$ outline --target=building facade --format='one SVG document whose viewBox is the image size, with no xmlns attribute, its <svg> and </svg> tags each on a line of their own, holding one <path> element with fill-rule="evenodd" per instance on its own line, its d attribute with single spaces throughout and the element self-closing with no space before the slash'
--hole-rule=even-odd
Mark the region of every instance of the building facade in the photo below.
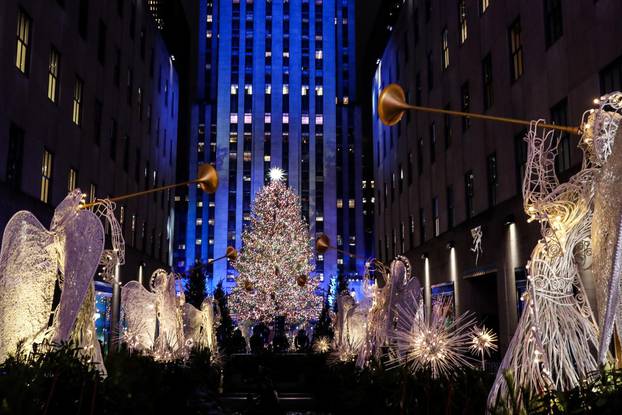
<svg viewBox="0 0 622 415">
<path fill-rule="evenodd" d="M 144 1 L 99 2 L 84 0 L 62 0 L 46 2 L 31 0 L 7 0 L 0 4 L 0 82 L 3 98 L 0 103 L 0 230 L 17 210 L 32 210 L 47 227 L 54 209 L 72 189 L 79 188 L 86 194 L 87 201 L 129 193 L 175 182 L 179 88 L 179 81 L 171 54 Z M 126 265 L 120 269 L 123 282 L 145 275 L 145 284 L 152 270 L 171 264 L 172 257 L 173 194 L 164 192 L 117 203 L 116 215 L 123 229 L 126 245 Z"/>
<path fill-rule="evenodd" d="M 188 177 L 195 175 L 198 163 L 215 163 L 220 179 L 220 187 L 214 195 L 206 195 L 194 188 L 179 191 L 177 199 L 177 232 L 175 264 L 178 269 L 185 270 L 200 262 L 223 256 L 228 245 L 241 249 L 242 232 L 250 217 L 254 194 L 268 181 L 267 172 L 274 167 L 283 168 L 288 183 L 301 197 L 303 215 L 309 222 L 311 235 L 326 233 L 338 248 L 365 258 L 371 247 L 371 232 L 364 232 L 363 188 L 373 185 L 362 178 L 362 152 L 359 110 L 357 104 L 355 69 L 355 0 L 312 1 L 308 0 L 198 1 L 188 12 L 200 18 L 197 24 L 197 74 L 188 157 Z M 317 272 L 326 282 L 336 274 L 359 275 L 365 262 L 333 251 L 317 258 Z M 234 284 L 234 272 L 230 264 L 220 260 L 207 268 L 211 287 L 225 278 L 225 288 Z"/>
<path fill-rule="evenodd" d="M 507 346 L 523 307 L 520 297 L 526 286 L 525 265 L 540 234 L 537 223 L 528 224 L 522 206 L 521 187 L 526 155 L 525 130 L 523 126 L 410 111 L 400 123 L 392 127 L 383 126 L 377 115 L 377 100 L 381 90 L 393 81 L 403 86 L 411 104 L 531 120 L 543 118 L 561 125 L 579 125 L 583 111 L 592 106 L 593 99 L 609 91 L 622 89 L 622 46 L 614 40 L 622 37 L 622 28 L 614 21 L 622 12 L 622 4 L 614 0 L 564 2 L 557 0 L 530 0 L 518 2 L 507 0 L 452 0 L 434 1 L 406 0 L 403 4 L 373 81 L 373 135 L 376 194 L 376 248 L 382 260 L 389 261 L 397 254 L 404 254 L 412 261 L 415 274 L 425 287 L 426 299 L 444 295 L 453 297 L 456 313 L 472 310 L 499 334 L 502 350 Z M 577 146 L 577 137 L 561 134 L 555 166 L 562 180 L 571 176 L 581 166 L 582 155 Z M 591 280 L 587 277 L 584 282 L 589 293 L 594 292 Z"/>
</svg>

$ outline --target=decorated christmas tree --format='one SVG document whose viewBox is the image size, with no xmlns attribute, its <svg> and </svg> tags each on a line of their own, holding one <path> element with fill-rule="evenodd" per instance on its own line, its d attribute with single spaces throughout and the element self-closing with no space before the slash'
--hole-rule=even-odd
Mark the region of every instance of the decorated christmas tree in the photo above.
<svg viewBox="0 0 622 415">
<path fill-rule="evenodd" d="M 277 317 L 284 317 L 288 324 L 297 323 L 317 318 L 322 305 L 322 297 L 315 294 L 319 281 L 309 275 L 313 269 L 311 243 L 307 224 L 301 217 L 301 207 L 299 197 L 282 182 L 282 170 L 272 170 L 270 176 L 272 181 L 257 193 L 249 224 L 242 234 L 243 248 L 236 262 L 235 267 L 239 274 L 236 280 L 237 284 L 230 296 L 231 311 L 239 322 L 247 321 L 256 322 L 261 321 L 270 323 Z"/>
</svg>

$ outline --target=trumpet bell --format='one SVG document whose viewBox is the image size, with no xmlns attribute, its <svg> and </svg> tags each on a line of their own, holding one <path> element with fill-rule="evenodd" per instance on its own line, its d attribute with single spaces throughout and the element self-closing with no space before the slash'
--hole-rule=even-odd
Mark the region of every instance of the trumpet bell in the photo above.
<svg viewBox="0 0 622 415">
<path fill-rule="evenodd" d="M 200 165 L 198 169 L 198 177 L 196 181 L 199 184 L 202 191 L 210 194 L 214 193 L 218 187 L 218 175 L 216 169 L 210 164 L 206 163 Z"/>
<path fill-rule="evenodd" d="M 231 261 L 235 261 L 237 258 L 238 253 L 236 249 L 234 247 L 230 246 L 228 246 L 226 250 L 226 252 L 225 256 Z"/>
<path fill-rule="evenodd" d="M 392 126 L 398 123 L 403 117 L 405 111 L 410 106 L 406 103 L 406 99 L 404 91 L 400 85 L 393 83 L 385 88 L 381 93 L 378 100 L 378 113 L 381 121 L 388 126 Z"/>
<path fill-rule="evenodd" d="M 315 246 L 318 254 L 323 254 L 329 249 L 330 245 L 330 241 L 329 237 L 325 234 L 321 234 L 316 240 Z"/>
</svg>

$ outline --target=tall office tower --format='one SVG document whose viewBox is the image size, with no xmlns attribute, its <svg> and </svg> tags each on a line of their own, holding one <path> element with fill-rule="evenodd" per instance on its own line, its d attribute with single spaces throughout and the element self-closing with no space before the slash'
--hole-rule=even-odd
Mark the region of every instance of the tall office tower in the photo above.
<svg viewBox="0 0 622 415">
<path fill-rule="evenodd" d="M 249 219 L 254 195 L 266 183 L 269 169 L 278 167 L 285 171 L 287 183 L 301 196 L 303 216 L 308 220 L 312 235 L 326 233 L 339 248 L 364 257 L 371 240 L 365 241 L 363 226 L 362 188 L 373 184 L 362 180 L 360 113 L 356 106 L 355 80 L 355 0 L 292 0 L 228 1 L 212 0 L 191 6 L 186 13 L 201 16 L 196 28 L 198 45 L 196 93 L 188 155 L 189 177 L 194 175 L 198 163 L 208 162 L 216 164 L 221 184 L 215 195 L 203 195 L 194 187 L 177 195 L 177 239 L 175 262 L 178 269 L 188 269 L 197 261 L 205 262 L 223 255 L 228 244 L 241 249 L 241 234 Z M 351 275 L 361 274 L 364 263 L 330 250 L 317 260 L 317 273 L 326 282 L 340 273 Z M 208 269 L 212 286 L 226 277 L 225 287 L 232 286 L 234 271 L 225 261 L 219 261 Z"/>
</svg>

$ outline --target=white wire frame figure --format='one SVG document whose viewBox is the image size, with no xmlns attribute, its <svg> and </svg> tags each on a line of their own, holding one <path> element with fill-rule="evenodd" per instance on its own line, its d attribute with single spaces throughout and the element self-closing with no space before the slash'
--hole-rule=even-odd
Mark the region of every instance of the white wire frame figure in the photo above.
<svg viewBox="0 0 622 415">
<path fill-rule="evenodd" d="M 421 286 L 419 282 L 412 274 L 412 268 L 409 260 L 405 257 L 400 255 L 395 258 L 388 268 L 378 260 L 368 261 L 364 290 L 372 300 L 368 313 L 366 333 L 364 342 L 357 358 L 357 366 L 363 367 L 373 358 L 379 358 L 384 354 L 382 347 L 388 345 L 392 332 L 396 330 L 400 320 L 404 318 L 398 306 L 415 298 L 421 299 Z M 369 272 L 374 266 L 385 278 L 385 284 L 381 289 L 375 284 L 370 286 L 369 282 L 370 278 Z M 415 307 L 420 303 L 416 300 Z"/>
<path fill-rule="evenodd" d="M 594 179 L 597 170 L 589 165 L 584 158 L 582 169 L 565 183 L 560 184 L 555 172 L 555 158 L 559 138 L 554 131 L 542 129 L 539 125 L 542 121 L 533 122 L 525 139 L 528 144 L 528 155 L 523 186 L 524 209 L 531 220 L 539 220 L 542 237 L 535 246 L 528 264 L 528 290 L 525 296 L 526 305 L 500 367 L 488 398 L 489 409 L 511 396 L 522 396 L 519 389 L 532 394 L 552 389 L 566 390 L 577 386 L 587 373 L 599 368 L 594 352 L 598 347 L 598 329 L 585 293 L 578 269 L 576 255 L 577 248 L 590 239 L 591 232 Z M 511 371 L 514 381 L 514 393 L 510 393 L 504 376 L 506 371 Z"/>
<path fill-rule="evenodd" d="M 127 343 L 130 349 L 142 353 L 152 355 L 155 359 L 167 361 L 183 357 L 186 351 L 183 327 L 183 322 L 181 302 L 177 295 L 177 277 L 173 274 L 158 268 L 152 275 L 150 282 L 151 291 L 149 291 L 136 281 L 130 281 L 123 287 L 121 295 L 121 311 L 124 328 L 122 335 L 122 340 Z"/>
<path fill-rule="evenodd" d="M 597 101 L 599 107 L 591 112 L 587 122 L 592 126 L 584 138 L 590 162 L 600 169 L 595 186 L 594 213 L 592 228 L 592 242 L 590 252 L 592 256 L 592 270 L 595 282 L 597 311 L 600 330 L 599 364 L 607 364 L 609 357 L 609 347 L 613 337 L 617 337 L 616 346 L 616 358 L 619 364 L 621 358 L 619 345 L 622 335 L 622 303 L 620 298 L 622 277 L 622 194 L 620 190 L 622 171 L 622 131 L 619 127 L 622 120 L 622 93 L 614 92 L 601 97 Z"/>
<path fill-rule="evenodd" d="M 214 299 L 211 297 L 207 297 L 203 301 L 200 310 L 188 303 L 184 303 L 182 307 L 183 317 L 184 336 L 187 346 L 199 348 L 207 348 L 214 354 L 218 353 L 216 341 L 216 329 L 215 324 L 217 316 L 214 310 Z"/>
</svg>

